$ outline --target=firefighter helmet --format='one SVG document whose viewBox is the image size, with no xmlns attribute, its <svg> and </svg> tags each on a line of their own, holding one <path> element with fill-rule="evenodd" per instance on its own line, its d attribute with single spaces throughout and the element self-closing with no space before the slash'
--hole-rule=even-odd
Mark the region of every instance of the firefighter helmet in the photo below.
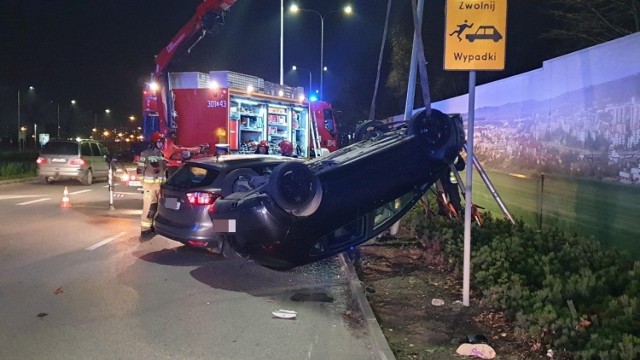
<svg viewBox="0 0 640 360">
<path fill-rule="evenodd" d="M 293 154 L 293 145 L 290 141 L 286 140 L 284 140 L 279 143 L 279 145 L 280 149 L 283 156 L 292 156 Z"/>
<path fill-rule="evenodd" d="M 151 136 L 151 140 L 152 142 L 165 141 L 165 136 L 159 132 L 154 132 Z"/>
</svg>

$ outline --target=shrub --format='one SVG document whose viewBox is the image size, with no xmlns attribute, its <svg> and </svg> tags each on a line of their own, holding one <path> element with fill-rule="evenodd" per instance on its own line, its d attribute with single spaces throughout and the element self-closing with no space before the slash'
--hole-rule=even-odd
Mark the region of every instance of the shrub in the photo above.
<svg viewBox="0 0 640 360">
<path fill-rule="evenodd" d="M 505 220 L 495 219 L 485 215 L 484 227 L 472 226 L 472 252 L 473 286 L 481 295 L 484 303 L 503 311 L 515 324 L 517 334 L 543 344 L 548 348 L 566 350 L 583 359 L 640 359 L 640 262 L 633 260 L 626 252 L 605 248 L 595 241 L 573 235 L 568 235 L 557 229 L 538 231 L 518 220 L 514 225 Z M 429 240 L 443 242 L 443 251 L 450 264 L 460 270 L 462 266 L 463 252 L 463 222 L 436 217 L 423 224 L 416 224 L 416 234 Z"/>
</svg>

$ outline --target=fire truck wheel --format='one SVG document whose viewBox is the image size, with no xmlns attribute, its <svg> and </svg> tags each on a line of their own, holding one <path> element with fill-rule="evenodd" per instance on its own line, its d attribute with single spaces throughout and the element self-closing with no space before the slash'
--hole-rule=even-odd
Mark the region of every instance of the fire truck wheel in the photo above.
<svg viewBox="0 0 640 360">
<path fill-rule="evenodd" d="M 369 120 L 357 126 L 354 138 L 356 142 L 366 140 L 377 137 L 383 133 L 387 132 L 388 130 L 385 124 L 377 120 Z"/>
<path fill-rule="evenodd" d="M 276 167 L 271 174 L 266 190 L 276 204 L 281 208 L 294 216 L 303 217 L 311 215 L 317 210 L 321 202 L 323 193 L 321 183 L 319 179 L 304 163 L 296 162 L 286 162 Z"/>
<path fill-rule="evenodd" d="M 224 179 L 221 187 L 222 195 L 226 197 L 231 194 L 237 192 L 247 192 L 252 190 L 251 183 L 251 178 L 258 176 L 257 172 L 251 169 L 247 168 L 242 168 L 231 171 L 227 174 Z"/>
</svg>

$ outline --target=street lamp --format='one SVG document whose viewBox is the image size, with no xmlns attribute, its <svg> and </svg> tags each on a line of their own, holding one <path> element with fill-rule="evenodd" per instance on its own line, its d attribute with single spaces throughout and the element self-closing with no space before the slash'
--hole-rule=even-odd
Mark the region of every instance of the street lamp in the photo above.
<svg viewBox="0 0 640 360">
<path fill-rule="evenodd" d="M 17 94 L 17 111 L 18 131 L 18 148 L 20 151 L 20 138 L 22 133 L 21 132 L 21 116 L 20 93 L 20 89 L 18 89 Z M 29 90 L 32 91 L 35 89 L 33 86 L 29 86 Z M 23 143 L 22 149 L 24 149 L 24 145 Z M 26 137 L 24 140 L 26 141 Z"/>
<path fill-rule="evenodd" d="M 323 61 L 324 53 L 324 16 L 320 12 L 313 10 L 300 8 L 295 4 L 291 4 L 290 9 L 291 13 L 304 12 L 304 11 L 313 13 L 319 16 L 321 23 L 321 42 L 320 46 L 321 50 L 320 59 L 320 99 L 323 100 L 323 71 L 326 71 Z M 345 14 L 349 15 L 353 13 L 353 9 L 350 5 L 346 5 L 342 10 Z M 325 14 L 325 16 L 333 12 L 339 12 L 337 11 L 330 11 Z"/>
<path fill-rule="evenodd" d="M 293 71 L 297 71 L 298 69 L 302 70 L 306 70 L 308 72 L 309 76 L 309 90 L 308 88 L 309 95 L 311 94 L 312 90 L 312 74 L 310 70 L 302 68 L 299 68 L 295 65 L 293 65 L 292 68 Z"/>
</svg>

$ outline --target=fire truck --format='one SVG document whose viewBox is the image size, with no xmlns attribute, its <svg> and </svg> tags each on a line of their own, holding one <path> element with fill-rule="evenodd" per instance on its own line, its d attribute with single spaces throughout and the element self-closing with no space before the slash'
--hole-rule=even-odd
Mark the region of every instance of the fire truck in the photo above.
<svg viewBox="0 0 640 360">
<path fill-rule="evenodd" d="M 179 166 L 185 158 L 207 155 L 209 148 L 216 144 L 228 144 L 232 153 L 250 153 L 256 144 L 264 140 L 269 143 L 272 155 L 279 153 L 278 143 L 285 140 L 292 142 L 296 154 L 301 157 L 320 156 L 323 151 L 335 151 L 338 147 L 336 126 L 331 105 L 323 101 L 311 102 L 306 99 L 303 88 L 271 83 L 259 77 L 228 71 L 190 72 L 171 72 L 167 70 L 175 56 L 191 49 L 206 35 L 224 23 L 225 15 L 236 0 L 204 0 L 198 7 L 195 14 L 156 57 L 156 66 L 150 82 L 143 92 L 143 107 L 142 126 L 144 138 L 147 142 L 155 131 L 165 134 L 167 142 L 164 152 L 170 167 Z"/>
</svg>

